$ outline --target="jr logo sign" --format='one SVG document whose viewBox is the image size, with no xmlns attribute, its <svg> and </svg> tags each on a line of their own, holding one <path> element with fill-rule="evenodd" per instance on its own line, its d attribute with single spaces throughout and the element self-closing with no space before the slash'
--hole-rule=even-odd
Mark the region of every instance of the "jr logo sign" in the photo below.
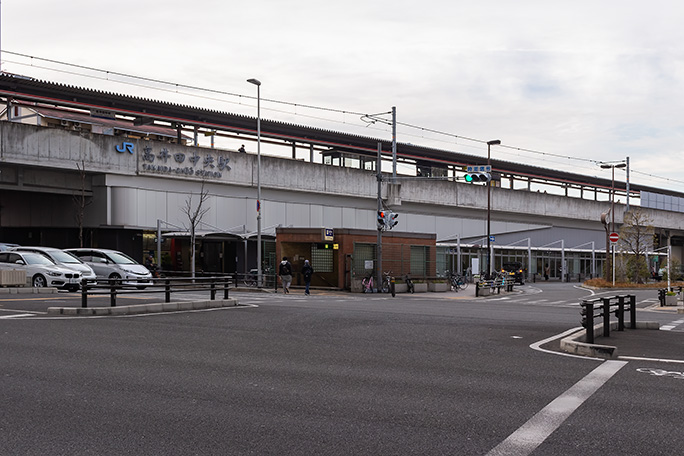
<svg viewBox="0 0 684 456">
<path fill-rule="evenodd" d="M 126 142 L 124 142 L 120 145 L 116 145 L 116 151 L 120 153 L 128 152 L 132 154 L 134 154 L 134 143 Z"/>
</svg>

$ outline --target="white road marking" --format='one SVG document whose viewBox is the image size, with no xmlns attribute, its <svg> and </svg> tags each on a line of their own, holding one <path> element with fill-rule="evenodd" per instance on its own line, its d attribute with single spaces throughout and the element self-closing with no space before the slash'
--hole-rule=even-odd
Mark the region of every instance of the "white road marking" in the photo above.
<svg viewBox="0 0 684 456">
<path fill-rule="evenodd" d="M 16 314 L 12 315 L 0 316 L 0 319 L 20 318 L 23 317 L 32 317 L 36 314 L 31 314 L 26 313 L 22 314 Z"/>
<path fill-rule="evenodd" d="M 562 333 L 534 343 L 528 346 L 532 349 L 541 352 L 561 356 L 583 359 L 588 360 L 600 361 L 604 361 L 604 359 L 578 355 L 550 350 L 542 349 L 541 346 L 552 341 L 565 337 L 569 335 L 577 332 L 585 328 L 581 327 L 575 327 L 577 328 L 572 328 Z"/>
<path fill-rule="evenodd" d="M 682 324 L 684 324 L 684 319 L 682 319 L 674 321 L 667 325 L 661 325 L 660 330 L 670 331 L 671 330 Z"/>
<path fill-rule="evenodd" d="M 525 456 L 530 454 L 542 443 L 583 403 L 623 367 L 628 363 L 623 361 L 605 361 L 586 376 L 536 414 L 505 440 L 489 452 L 486 456 Z"/>
<path fill-rule="evenodd" d="M 661 359 L 653 358 L 640 357 L 622 356 L 618 356 L 619 359 L 631 360 L 636 361 L 643 361 L 656 362 L 676 364 L 684 364 L 684 360 Z"/>
</svg>

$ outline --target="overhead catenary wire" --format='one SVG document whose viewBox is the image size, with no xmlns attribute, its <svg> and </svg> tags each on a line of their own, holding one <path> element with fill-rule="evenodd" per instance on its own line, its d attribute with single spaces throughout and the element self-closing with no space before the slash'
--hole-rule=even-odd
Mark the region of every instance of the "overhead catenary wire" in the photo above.
<svg viewBox="0 0 684 456">
<path fill-rule="evenodd" d="M 60 72 L 77 76 L 92 78 L 148 89 L 152 89 L 215 101 L 242 104 L 222 99 L 180 91 L 189 90 L 245 99 L 257 100 L 255 96 L 167 81 L 160 79 L 141 76 L 72 63 L 10 51 L 2 50 L 2 53 L 29 59 L 31 63 L 11 62 L 20 65 L 26 65 L 46 70 Z M 377 122 L 389 125 L 388 120 L 377 117 L 391 113 L 369 114 L 351 110 L 347 110 L 266 98 L 261 98 L 262 102 L 270 103 L 293 107 L 295 112 L 272 109 L 268 109 L 274 112 L 325 121 L 350 125 L 350 123 L 321 117 L 308 115 L 297 112 L 297 108 L 302 108 L 357 117 L 369 127 Z M 551 157 L 588 163 L 601 164 L 600 160 L 591 159 L 559 154 L 504 144 L 500 144 L 500 148 L 519 151 L 544 157 Z M 442 131 L 402 122 L 396 122 L 400 126 L 451 138 L 458 139 L 484 145 L 488 141 L 475 138 Z M 40 61 L 86 71 L 104 74 L 105 78 L 81 73 L 35 65 L 33 61 Z M 136 83 L 110 79 L 110 76 L 114 76 L 172 87 L 172 90 Z M 657 179 L 684 184 L 684 181 L 663 177 L 631 169 L 633 173 Z M 379 131 L 387 131 L 382 129 L 374 128 Z M 443 142 L 437 139 L 428 140 Z"/>
</svg>

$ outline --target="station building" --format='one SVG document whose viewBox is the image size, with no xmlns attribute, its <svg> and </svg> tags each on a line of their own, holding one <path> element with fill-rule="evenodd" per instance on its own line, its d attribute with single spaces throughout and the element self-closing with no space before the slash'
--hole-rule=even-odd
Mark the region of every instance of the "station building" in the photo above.
<svg viewBox="0 0 684 456">
<path fill-rule="evenodd" d="M 643 211 L 655 229 L 650 259 L 659 266 L 663 247 L 670 247 L 674 257 L 681 260 L 684 247 L 684 194 L 598 178 L 492 159 L 495 176 L 489 188 L 461 181 L 465 166 L 482 160 L 476 157 L 404 143 L 397 144 L 397 159 L 413 171 L 394 180 L 385 173 L 378 184 L 376 159 L 378 147 L 386 166 L 391 159 L 391 144 L 384 140 L 262 120 L 261 139 L 291 151 L 290 157 L 255 155 L 256 118 L 248 117 L 5 75 L 0 76 L 0 96 L 4 104 L 0 124 L 0 242 L 68 248 L 81 245 L 117 249 L 138 259 L 161 246 L 161 266 L 168 271 L 189 271 L 192 231 L 196 242 L 195 270 L 208 273 L 246 273 L 257 266 L 256 187 L 262 188 L 262 269 L 273 272 L 282 256 L 312 261 L 321 286 L 353 288 L 354 281 L 378 269 L 377 212 L 379 205 L 399 214 L 397 227 L 381 234 L 383 270 L 425 278 L 441 277 L 447 270 L 477 273 L 472 267 L 484 264 L 493 251 L 495 268 L 508 261 L 522 261 L 529 275 L 540 274 L 548 267 L 552 278 L 566 280 L 601 275 L 607 244 L 607 230 L 600 217 L 612 206 L 619 227 L 628 202 Z M 248 153 L 230 148 L 200 145 L 197 137 L 219 135 L 250 144 Z M 191 218 L 201 200 L 201 216 L 193 226 Z M 491 219 L 490 240 L 485 237 L 488 212 Z"/>
</svg>

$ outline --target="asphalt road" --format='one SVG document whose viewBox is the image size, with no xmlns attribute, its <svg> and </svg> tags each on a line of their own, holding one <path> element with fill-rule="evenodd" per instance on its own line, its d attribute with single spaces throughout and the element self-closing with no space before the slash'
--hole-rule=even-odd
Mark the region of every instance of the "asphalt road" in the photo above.
<svg viewBox="0 0 684 456">
<path fill-rule="evenodd" d="M 311 296 L 238 293 L 241 307 L 210 311 L 122 317 L 48 317 L 39 310 L 55 303 L 0 299 L 0 347 L 2 351 L 2 400 L 0 454 L 43 455 L 286 455 L 470 455 L 503 454 L 566 455 L 626 455 L 679 454 L 680 446 L 682 396 L 684 364 L 648 360 L 600 361 L 547 352 L 555 343 L 549 339 L 579 325 L 578 299 L 591 293 L 568 284 L 529 284 L 519 293 L 475 299 L 467 293 L 426 294 L 409 296 L 321 294 Z M 653 292 L 641 292 L 639 318 L 671 323 L 682 316 L 647 308 L 656 301 Z M 675 347 L 683 347 L 684 322 L 664 333 Z M 79 305 L 78 294 L 59 294 L 62 305 Z"/>
</svg>

